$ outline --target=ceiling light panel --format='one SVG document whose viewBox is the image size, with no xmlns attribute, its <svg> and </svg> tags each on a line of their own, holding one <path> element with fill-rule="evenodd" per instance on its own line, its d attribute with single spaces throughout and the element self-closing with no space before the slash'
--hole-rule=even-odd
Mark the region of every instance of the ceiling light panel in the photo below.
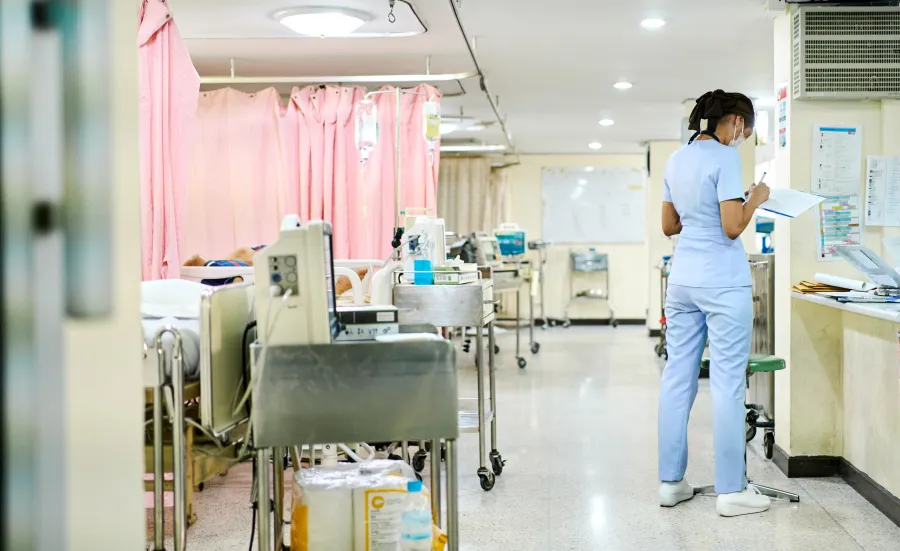
<svg viewBox="0 0 900 551">
<path fill-rule="evenodd" d="M 387 17 L 388 4 L 374 6 L 369 2 L 358 0 L 318 0 L 320 5 L 308 7 L 296 7 L 281 9 L 270 14 L 271 19 L 279 23 L 278 27 L 285 30 L 275 36 L 263 36 L 254 31 L 253 36 L 228 36 L 228 38 L 279 38 L 283 37 L 302 38 L 356 38 L 405 37 L 418 35 L 427 31 L 423 23 L 407 2 L 401 0 L 395 4 L 394 13 L 396 20 L 392 24 Z M 217 38 L 214 34 L 203 38 Z"/>
<path fill-rule="evenodd" d="M 621 81 L 614 84 L 614 87 L 619 90 L 627 90 L 632 88 L 633 87 L 632 83 L 625 81 Z"/>
<path fill-rule="evenodd" d="M 607 127 L 611 126 L 615 124 L 613 120 L 611 119 L 606 118 L 600 120 L 599 123 L 602 126 Z"/>
<path fill-rule="evenodd" d="M 361 12 L 352 12 L 333 10 L 323 8 L 320 10 L 306 12 L 302 11 L 289 13 L 281 16 L 279 22 L 301 36 L 312 37 L 341 37 L 350 35 L 366 23 L 370 16 Z"/>
<path fill-rule="evenodd" d="M 642 27 L 649 30 L 656 30 L 662 28 L 666 23 L 663 19 L 655 18 L 649 18 L 642 21 L 641 24 Z"/>
<path fill-rule="evenodd" d="M 592 142 L 587 146 L 592 150 L 599 150 L 602 148 L 602 144 L 598 142 Z"/>
</svg>

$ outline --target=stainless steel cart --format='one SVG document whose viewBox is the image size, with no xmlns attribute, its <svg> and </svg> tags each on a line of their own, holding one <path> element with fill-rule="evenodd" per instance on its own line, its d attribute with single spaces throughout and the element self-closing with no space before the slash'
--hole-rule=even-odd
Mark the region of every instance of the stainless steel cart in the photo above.
<svg viewBox="0 0 900 551">
<path fill-rule="evenodd" d="M 516 342 L 515 356 L 519 367 L 524 369 L 527 365 L 527 361 L 521 353 L 520 347 L 522 323 L 521 306 L 521 293 L 523 284 L 528 282 L 529 310 L 528 320 L 529 336 L 529 348 L 532 354 L 538 354 L 541 345 L 534 340 L 534 294 L 532 290 L 532 280 L 535 276 L 531 262 L 525 261 L 512 263 L 505 263 L 502 268 L 492 269 L 492 276 L 494 283 L 494 291 L 496 295 L 506 292 L 515 292 L 516 298 L 516 316 L 515 320 Z"/>
<path fill-rule="evenodd" d="M 495 369 L 494 307 L 493 286 L 489 268 L 479 268 L 482 278 L 478 282 L 462 285 L 415 285 L 399 284 L 394 286 L 394 305 L 398 308 L 400 322 L 406 324 L 428 324 L 445 328 L 461 328 L 472 327 L 476 329 L 476 365 L 478 378 L 476 412 L 464 406 L 459 412 L 459 433 L 477 432 L 479 436 L 479 468 L 477 472 L 483 490 L 490 491 L 495 485 L 495 476 L 501 475 L 505 463 L 497 447 L 497 411 Z M 485 387 L 484 337 L 482 328 L 488 328 L 488 368 L 490 410 L 485 408 Z M 487 454 L 485 432 L 490 422 L 491 451 Z M 432 447 L 432 463 L 439 451 Z M 462 400 L 459 404 L 466 406 L 468 401 Z"/>
<path fill-rule="evenodd" d="M 538 241 L 532 241 L 528 243 L 529 250 L 535 250 L 538 254 L 538 262 L 536 274 L 538 288 L 538 292 L 540 297 L 540 318 L 542 322 L 542 329 L 546 330 L 549 325 L 549 321 L 546 317 L 545 310 L 544 280 L 543 275 L 544 267 L 546 263 L 546 249 L 553 244 L 550 242 L 540 240 Z M 535 274 L 535 268 L 532 266 L 532 273 Z M 533 300 L 534 290 L 532 290 L 532 302 Z"/>
<path fill-rule="evenodd" d="M 262 348 L 256 344 L 252 348 L 254 378 L 259 381 L 254 388 L 252 413 L 253 441 L 256 452 L 256 486 L 261 507 L 258 548 L 265 551 L 279 551 L 283 548 L 284 470 L 281 460 L 288 448 L 332 442 L 431 440 L 432 449 L 440 449 L 442 439 L 446 444 L 446 529 L 450 551 L 459 550 L 457 453 L 458 419 L 457 370 L 453 345 L 447 341 L 392 343 L 358 342 L 327 345 L 268 347 L 263 369 L 257 364 Z M 431 462 L 432 503 L 437 521 L 441 522 L 441 478 L 440 453 L 434 453 Z M 269 503 L 274 503 L 274 521 L 269 521 Z"/>
<path fill-rule="evenodd" d="M 585 299 L 606 301 L 609 311 L 609 322 L 614 328 L 618 326 L 618 322 L 615 316 L 615 308 L 612 303 L 610 295 L 610 286 L 611 280 L 610 276 L 608 255 L 597 253 L 592 249 L 586 251 L 571 251 L 570 256 L 569 301 L 565 308 L 563 327 L 568 327 L 572 324 L 568 313 L 572 303 L 580 299 Z M 584 289 L 576 292 L 574 280 L 576 273 L 605 273 L 605 287 Z"/>
</svg>

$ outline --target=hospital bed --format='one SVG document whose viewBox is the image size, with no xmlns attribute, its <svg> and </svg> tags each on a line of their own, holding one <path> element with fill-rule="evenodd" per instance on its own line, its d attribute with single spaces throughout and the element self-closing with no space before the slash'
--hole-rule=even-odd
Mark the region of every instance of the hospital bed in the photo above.
<svg viewBox="0 0 900 551">
<path fill-rule="evenodd" d="M 171 488 L 174 499 L 173 531 L 176 551 L 185 549 L 186 525 L 196 519 L 191 506 L 193 489 L 211 477 L 224 473 L 238 458 L 237 446 L 243 436 L 241 428 L 250 415 L 246 408 L 234 408 L 243 386 L 246 360 L 243 344 L 246 330 L 253 318 L 252 284 L 244 283 L 219 287 L 207 287 L 187 281 L 170 280 L 142 283 L 142 298 L 145 401 L 149 434 L 146 456 L 148 471 L 153 473 L 155 549 L 163 549 L 164 493 L 167 485 Z M 195 432 L 206 439 L 207 445 L 201 448 L 194 444 Z M 168 485 L 165 476 L 166 471 L 172 472 L 172 481 Z"/>
</svg>

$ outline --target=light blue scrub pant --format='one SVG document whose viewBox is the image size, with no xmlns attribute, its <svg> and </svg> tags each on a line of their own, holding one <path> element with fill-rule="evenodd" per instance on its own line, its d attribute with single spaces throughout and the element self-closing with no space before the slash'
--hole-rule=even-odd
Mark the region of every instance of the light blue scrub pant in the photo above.
<svg viewBox="0 0 900 551">
<path fill-rule="evenodd" d="M 708 335 L 710 347 L 710 382 L 714 411 L 715 488 L 718 494 L 743 491 L 747 485 L 745 463 L 745 379 L 751 344 L 752 322 L 752 287 L 698 288 L 669 285 L 665 308 L 667 327 L 666 334 L 668 361 L 662 376 L 658 417 L 659 477 L 662 482 L 676 482 L 684 479 L 688 457 L 687 429 L 691 409 L 697 395 L 699 370 Z"/>
</svg>

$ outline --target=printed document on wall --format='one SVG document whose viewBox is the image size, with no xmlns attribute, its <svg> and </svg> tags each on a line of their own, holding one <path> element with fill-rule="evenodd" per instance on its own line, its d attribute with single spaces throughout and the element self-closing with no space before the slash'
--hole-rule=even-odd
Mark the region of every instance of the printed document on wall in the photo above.
<svg viewBox="0 0 900 551">
<path fill-rule="evenodd" d="M 862 129 L 858 127 L 846 127 L 815 125 L 813 135 L 812 173 L 811 192 L 823 195 L 859 194 L 862 167 Z"/>
<path fill-rule="evenodd" d="M 859 196 L 855 195 L 834 195 L 828 197 L 818 205 L 819 212 L 818 220 L 817 261 L 833 261 L 841 258 L 836 252 L 835 247 L 839 245 L 862 245 L 862 235 L 860 223 Z"/>
<path fill-rule="evenodd" d="M 866 182 L 866 213 L 865 224 L 875 226 L 900 226 L 900 157 L 869 156 L 867 161 Z"/>
</svg>

